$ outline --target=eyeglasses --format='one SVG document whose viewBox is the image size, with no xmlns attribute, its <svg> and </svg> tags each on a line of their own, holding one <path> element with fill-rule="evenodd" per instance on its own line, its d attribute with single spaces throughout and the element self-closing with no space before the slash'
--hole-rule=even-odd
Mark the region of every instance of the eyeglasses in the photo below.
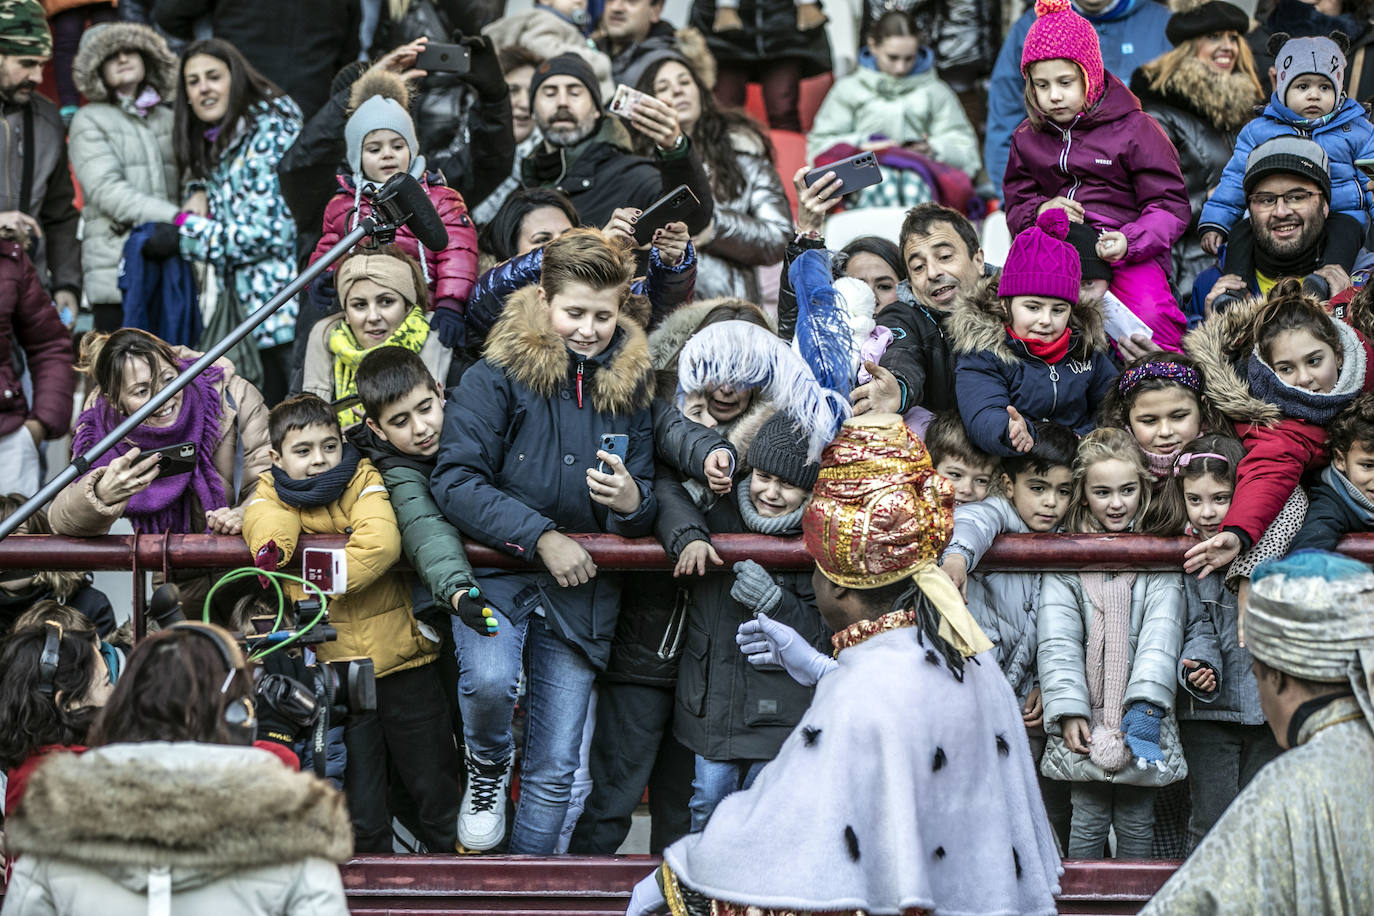
<svg viewBox="0 0 1374 916">
<path fill-rule="evenodd" d="M 1281 197 L 1288 208 L 1299 208 L 1312 198 L 1319 196 L 1318 192 L 1303 190 L 1293 190 L 1280 195 L 1269 193 L 1258 193 L 1250 195 L 1247 200 L 1252 208 L 1263 211 L 1273 209 Z"/>
</svg>

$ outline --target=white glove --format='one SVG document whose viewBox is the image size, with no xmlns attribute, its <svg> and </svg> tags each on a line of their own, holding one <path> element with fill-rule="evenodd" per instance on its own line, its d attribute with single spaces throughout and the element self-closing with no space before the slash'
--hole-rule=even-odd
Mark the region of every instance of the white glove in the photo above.
<svg viewBox="0 0 1374 916">
<path fill-rule="evenodd" d="M 751 664 L 757 667 L 768 666 L 780 666 L 802 686 L 813 686 L 838 664 L 836 660 L 817 651 L 792 628 L 764 615 L 759 615 L 742 623 L 737 630 L 736 642 Z"/>
<path fill-rule="evenodd" d="M 625 916 L 647 916 L 654 913 L 664 913 L 668 911 L 668 905 L 658 881 L 658 873 L 656 869 L 634 886 Z"/>
</svg>

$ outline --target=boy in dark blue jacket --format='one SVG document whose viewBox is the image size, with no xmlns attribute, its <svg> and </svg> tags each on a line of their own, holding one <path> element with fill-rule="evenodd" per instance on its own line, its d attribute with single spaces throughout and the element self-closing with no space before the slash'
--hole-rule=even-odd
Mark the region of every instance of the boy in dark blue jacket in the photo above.
<svg viewBox="0 0 1374 916">
<path fill-rule="evenodd" d="M 606 663 L 620 602 L 619 578 L 600 574 L 587 551 L 566 533 L 611 533 L 631 537 L 650 535 L 654 518 L 652 405 L 654 378 L 645 334 L 623 311 L 634 266 L 632 256 L 597 230 L 574 230 L 546 245 L 539 284 L 513 293 L 488 339 L 485 359 L 469 370 L 445 407 L 444 431 L 430 488 L 440 509 L 465 535 L 530 563 L 513 571 L 475 569 L 479 591 L 498 613 L 500 635 L 494 640 L 455 632 L 460 671 L 459 690 L 467 751 L 468 785 L 459 819 L 459 841 L 470 850 L 486 850 L 499 844 L 505 831 L 504 801 L 513 746 L 510 726 L 523 652 L 528 651 L 527 729 L 520 798 L 508 847 L 511 853 L 549 855 L 554 851 L 567 812 L 593 680 Z M 625 458 L 599 450 L 603 434 L 628 436 Z"/>
<path fill-rule="evenodd" d="M 1340 538 L 1347 533 L 1371 530 L 1374 526 L 1374 393 L 1368 393 L 1358 397 L 1338 415 L 1328 428 L 1328 439 L 1333 461 L 1321 473 L 1319 481 L 1311 487 L 1309 507 L 1302 527 L 1291 544 L 1291 550 L 1308 549 L 1334 551 Z"/>
</svg>

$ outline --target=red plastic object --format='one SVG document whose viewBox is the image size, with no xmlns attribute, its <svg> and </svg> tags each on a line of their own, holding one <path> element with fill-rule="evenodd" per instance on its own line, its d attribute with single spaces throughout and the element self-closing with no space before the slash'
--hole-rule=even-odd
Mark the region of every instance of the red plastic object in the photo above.
<svg viewBox="0 0 1374 916">
<path fill-rule="evenodd" d="M 798 113 L 803 132 L 809 132 L 812 128 L 816 114 L 834 82 L 833 73 L 826 73 L 804 79 L 799 83 L 799 96 Z M 745 110 L 761 124 L 767 125 L 768 123 L 761 87 L 759 83 L 749 83 L 746 93 Z"/>
<path fill-rule="evenodd" d="M 806 138 L 804 134 L 787 131 L 772 130 L 769 135 L 775 150 L 775 164 L 795 220 L 798 204 L 796 194 L 793 184 L 793 177 L 798 169 L 808 164 Z"/>
</svg>

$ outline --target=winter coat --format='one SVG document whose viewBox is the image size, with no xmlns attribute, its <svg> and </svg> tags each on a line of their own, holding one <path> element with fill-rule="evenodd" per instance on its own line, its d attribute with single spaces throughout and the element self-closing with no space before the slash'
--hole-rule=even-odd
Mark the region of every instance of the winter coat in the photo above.
<svg viewBox="0 0 1374 916">
<path fill-rule="evenodd" d="M 193 39 L 196 23 L 208 16 L 211 34 L 235 45 L 258 70 L 298 103 L 307 119 L 326 103 L 335 73 L 359 56 L 360 0 L 292 0 L 288 3 L 264 0 L 157 0 L 154 13 L 157 24 L 170 35 L 186 40 Z M 449 40 L 444 35 L 434 35 L 433 41 Z"/>
<path fill-rule="evenodd" d="M 37 271 L 17 241 L 0 239 L 0 437 L 18 430 L 28 418 L 40 420 L 50 438 L 63 436 L 70 426 L 75 379 L 71 337 L 41 285 Z M 25 367 L 32 379 L 33 403 L 24 394 L 20 366 Z"/>
<path fill-rule="evenodd" d="M 608 105 L 615 90 L 610 58 L 593 44 L 578 27 L 558 13 L 547 7 L 538 6 L 511 13 L 483 27 L 482 34 L 490 38 L 498 50 L 517 45 L 526 48 L 544 61 L 565 53 L 575 53 L 589 65 L 597 80 L 602 101 Z"/>
<path fill-rule="evenodd" d="M 1355 160 L 1374 157 L 1374 128 L 1363 105 L 1348 97 L 1327 123 L 1310 131 L 1302 126 L 1305 121 L 1272 94 L 1263 114 L 1250 121 L 1239 133 L 1233 153 L 1220 181 L 1202 209 L 1199 231 L 1216 231 L 1225 236 L 1237 220 L 1245 216 L 1247 205 L 1243 183 L 1247 160 L 1251 151 L 1262 143 L 1279 136 L 1301 136 L 1317 142 L 1327 153 L 1331 178 L 1330 211 L 1347 214 L 1367 226 L 1374 197 L 1365 188 L 1366 178 L 1354 165 Z"/>
<path fill-rule="evenodd" d="M 1136 70 L 1131 79 L 1130 90 L 1140 99 L 1143 111 L 1155 119 L 1177 151 L 1189 198 L 1192 217 L 1187 233 L 1173 245 L 1171 277 L 1178 302 L 1188 302 L 1196 276 L 1215 264 L 1215 258 L 1202 250 L 1198 219 L 1212 189 L 1216 187 L 1231 156 L 1238 131 L 1251 119 L 1260 94 L 1245 76 L 1235 73 L 1222 78 L 1207 64 L 1195 58 L 1185 58 L 1159 90 L 1151 89 L 1145 68 Z"/>
<path fill-rule="evenodd" d="M 911 15 L 934 53 L 940 78 L 959 91 L 974 88 L 990 76 L 1000 46 L 1002 29 L 1000 4 L 982 0 L 864 0 L 865 18 L 870 25 L 891 9 L 903 9 Z"/>
<path fill-rule="evenodd" d="M 80 294 L 82 287 L 81 243 L 78 239 L 80 216 L 74 202 L 75 190 L 70 171 L 66 128 L 56 105 L 35 92 L 28 103 L 20 106 L 0 103 L 0 211 L 19 210 L 35 218 L 43 230 L 29 252 L 43 287 L 51 293 L 64 289 Z M 26 173 L 32 176 L 29 185 L 24 188 L 23 179 Z M 24 169 L 23 162 L 31 156 L 32 168 Z"/>
<path fill-rule="evenodd" d="M 93 586 L 91 576 L 83 573 L 83 584 L 78 585 L 74 591 L 64 597 L 59 595 L 51 586 L 37 579 L 20 591 L 10 591 L 14 583 L 3 583 L 6 587 L 0 590 L 0 635 L 11 632 L 17 619 L 39 601 L 54 600 L 76 610 L 88 619 L 101 637 L 107 637 L 117 629 L 117 623 L 110 600 L 106 594 Z"/>
<path fill-rule="evenodd" d="M 204 333 L 199 291 L 193 266 L 181 257 L 162 258 L 145 256 L 142 249 L 158 231 L 159 223 L 141 223 L 128 232 L 118 266 L 118 289 L 122 297 L 123 326 L 146 330 L 174 346 L 197 346 Z"/>
<path fill-rule="evenodd" d="M 1329 465 L 1310 489 L 1310 503 L 1302 526 L 1291 545 L 1292 550 L 1312 549 L 1334 551 L 1341 538 L 1346 534 L 1363 532 L 1374 529 L 1374 505 L 1362 494 L 1358 498 L 1347 490 L 1348 481 L 1338 479 L 1345 476 Z"/>
<path fill-rule="evenodd" d="M 327 505 L 298 508 L 289 505 L 278 495 L 271 472 L 260 474 L 256 495 L 246 506 L 242 533 L 254 557 L 271 541 L 281 553 L 280 567 L 287 568 L 295 556 L 302 535 L 348 535 L 345 550 L 347 593 L 329 596 L 329 622 L 338 632 L 337 640 L 320 644 L 315 651 L 322 661 L 361 656 L 371 657 L 377 678 L 428 664 L 438 658 L 438 642 L 421 633 L 411 612 L 411 590 L 403 573 L 391 569 L 401 556 L 401 534 L 380 472 L 364 457 L 339 498 Z M 306 597 L 301 587 L 291 583 L 287 588 L 291 601 Z"/>
<path fill-rule="evenodd" d="M 1317 11 L 1316 6 L 1300 0 L 1278 0 L 1265 19 L 1247 34 L 1246 39 L 1253 53 L 1256 69 L 1263 82 L 1270 68 L 1274 66 L 1274 55 L 1268 49 L 1268 42 L 1274 33 L 1282 32 L 1294 37 L 1327 37 L 1335 30 L 1348 36 L 1349 46 L 1345 54 L 1347 62 L 1345 91 L 1349 97 L 1364 101 L 1374 95 L 1374 60 L 1366 57 L 1374 40 L 1374 27 L 1367 18 L 1363 20 L 1352 11 L 1340 16 L 1330 16 Z"/>
<path fill-rule="evenodd" d="M 1081 113 L 1067 129 L 1047 119 L 1040 129 L 1027 119 L 1013 133 L 1003 186 L 1009 232 L 1014 236 L 1034 225 L 1040 205 L 1057 196 L 1065 196 L 1085 206 L 1085 222 L 1100 231 L 1120 231 L 1126 236 L 1129 263 L 1155 261 L 1167 276 L 1171 268 L 1171 250 L 1193 221 L 1188 196 L 1180 170 L 1179 155 L 1159 125 L 1141 110 L 1140 102 L 1115 75 L 1107 74 L 1107 88 L 1096 106 Z"/>
<path fill-rule="evenodd" d="M 1066 717 L 1092 718 L 1085 668 L 1085 651 L 1092 605 L 1078 573 L 1051 573 L 1044 576 L 1038 624 L 1039 672 L 1048 742 L 1041 764 L 1041 774 L 1056 780 L 1076 782 L 1090 781 L 1161 787 L 1182 779 L 1187 773 L 1173 710 L 1186 609 L 1181 575 L 1168 573 L 1137 573 L 1131 592 L 1129 678 L 1122 704 L 1127 707 L 1136 702 L 1148 702 L 1168 712 L 1162 724 L 1160 746 L 1164 754 L 1164 770 L 1151 766 L 1144 769 L 1131 765 L 1115 773 L 1106 773 L 1087 756 L 1071 752 L 1062 739 L 1061 720 Z"/>
<path fill-rule="evenodd" d="M 803 32 L 797 31 L 795 6 L 788 0 L 740 0 L 739 12 L 744 24 L 744 30 L 718 34 L 712 28 L 716 11 L 716 0 L 693 0 L 689 24 L 706 36 L 707 44 L 712 55 L 721 66 L 748 70 L 754 67 L 766 67 L 774 61 L 797 62 L 801 67 L 801 76 L 805 78 L 831 72 L 833 65 L 826 29 L 818 28 Z"/>
<path fill-rule="evenodd" d="M 709 241 L 702 244 L 695 293 L 699 298 L 734 297 L 757 303 L 762 301 L 757 269 L 776 265 L 782 258 L 785 246 L 794 233 L 791 210 L 777 171 L 758 135 L 750 131 L 731 131 L 732 151 L 746 179 L 745 187 L 730 199 L 718 194 L 719 186 L 713 183 L 715 202 L 713 231 Z"/>
<path fill-rule="evenodd" d="M 1260 705 L 1257 683 L 1252 670 L 1250 653 L 1239 641 L 1239 615 L 1237 595 L 1226 587 L 1221 572 L 1214 572 L 1201 581 L 1191 575 L 1184 576 L 1184 588 L 1187 614 L 1180 660 L 1177 669 L 1179 692 L 1176 712 L 1178 719 L 1228 722 L 1249 725 L 1263 725 L 1266 720 Z M 1189 671 L 1180 662 L 1184 658 L 1210 665 L 1216 673 L 1218 687 L 1208 694 L 1198 690 L 1187 682 Z"/>
<path fill-rule="evenodd" d="M 333 331 L 345 322 L 343 313 L 336 313 L 314 323 L 306 347 L 301 391 L 315 394 L 327 402 L 332 402 L 338 398 L 335 391 L 334 356 L 329 347 L 329 338 Z M 442 344 L 437 333 L 430 332 L 418 353 L 431 374 L 441 384 L 448 384 L 450 380 L 450 371 L 453 366 L 453 351 Z"/>
<path fill-rule="evenodd" d="M 210 219 L 187 221 L 181 228 L 181 254 L 188 258 L 214 265 L 224 286 L 232 282 L 243 313 L 251 313 L 295 279 L 295 223 L 281 193 L 276 166 L 301 130 L 301 111 L 289 97 L 281 97 L 253 104 L 243 122 L 243 132 L 225 151 L 207 179 L 188 182 L 187 193 L 204 189 L 208 195 Z M 254 330 L 254 339 L 261 349 L 292 342 L 297 305 L 293 297 Z"/>
<path fill-rule="evenodd" d="M 652 422 L 653 376 L 644 332 L 622 311 L 611 344 L 596 357 L 573 355 L 552 327 L 533 286 L 512 293 L 486 344 L 485 358 L 465 373 L 456 393 L 446 402 L 444 432 L 430 487 L 441 510 L 466 536 L 534 564 L 538 539 L 547 531 L 578 533 L 607 532 L 629 537 L 648 535 L 656 509 L 653 488 Z M 602 572 L 584 585 L 561 589 L 549 573 L 534 567 L 509 571 L 481 568 L 475 571 L 482 593 L 517 625 L 541 605 L 550 626 L 563 640 L 582 651 L 597 669 L 605 668 L 620 601 L 620 577 Z M 630 447 L 624 463 L 641 488 L 642 500 L 637 512 L 624 516 L 590 500 L 585 469 L 594 466 L 602 434 L 627 434 Z"/>
<path fill-rule="evenodd" d="M 709 182 L 697 156 L 689 146 L 685 155 L 641 157 L 633 154 L 629 134 L 617 117 L 603 114 L 597 132 L 576 147 L 557 149 L 560 165 L 559 173 L 553 181 L 542 182 L 537 177 L 536 163 L 550 154 L 538 148 L 522 162 L 521 175 L 526 186 L 553 187 L 569 197 L 583 225 L 604 226 L 618 207 L 646 209 L 668 192 L 683 184 L 688 185 L 701 205 L 686 218 L 689 232 L 696 236 L 709 225 L 713 214 L 713 199 Z"/>
<path fill-rule="evenodd" d="M 990 455 L 1012 456 L 1018 453 L 1009 440 L 1007 405 L 1014 406 L 1028 423 L 1032 437 L 1038 423 L 1055 422 L 1083 435 L 1095 428 L 1097 409 L 1119 374 L 1109 355 L 1100 304 L 1084 297 L 1073 306 L 1068 325 L 1071 341 L 1067 356 L 1052 365 L 1031 354 L 1025 343 L 1012 337 L 1006 323 L 1006 311 L 997 292 L 997 279 L 983 280 L 975 292 L 957 303 L 948 327 L 957 361 L 956 381 L 958 408 L 974 447 Z"/>
<path fill-rule="evenodd" d="M 659 52 L 668 51 L 678 53 L 678 33 L 672 24 L 661 19 L 650 26 L 648 34 L 643 40 L 630 42 L 618 51 L 613 50 L 611 38 L 606 34 L 593 35 L 593 45 L 610 60 L 612 83 L 635 87 L 649 65 L 660 58 Z M 694 36 L 695 41 L 704 43 L 704 37 Z"/>
<path fill-rule="evenodd" d="M 1254 352 L 1257 318 L 1265 303 L 1261 298 L 1235 304 L 1201 324 L 1185 337 L 1185 352 L 1197 361 L 1206 383 L 1207 396 L 1234 425 L 1248 452 L 1237 468 L 1236 488 L 1222 528 L 1239 534 L 1246 548 L 1258 541 L 1277 516 L 1305 472 L 1315 470 L 1328 462 L 1327 435 L 1324 423 L 1314 422 L 1308 411 L 1266 366 L 1260 371 L 1271 383 L 1273 401 L 1253 392 L 1247 367 L 1260 359 Z M 1346 322 L 1331 319 L 1342 343 L 1343 364 L 1331 402 L 1350 401 L 1361 391 L 1374 390 L 1374 373 L 1367 370 L 1374 351 Z"/>
<path fill-rule="evenodd" d="M 912 73 L 898 78 L 878 71 L 871 51 L 866 48 L 859 53 L 859 69 L 835 82 L 817 113 L 807 143 L 810 159 L 839 143 L 860 147 L 877 134 L 900 144 L 922 140 L 929 142 L 933 160 L 964 170 L 971 178 L 981 169 L 977 136 L 953 90 L 936 76 L 934 55 L 928 47 L 921 49 Z"/>
<path fill-rule="evenodd" d="M 429 280 L 431 310 L 447 300 L 455 304 L 446 306 L 461 311 L 473 288 L 477 275 L 477 251 L 476 232 L 461 195 L 444 184 L 442 175 L 431 172 L 424 175 L 420 181 L 448 234 L 448 246 L 436 253 L 424 250 L 408 226 L 402 226 L 396 233 L 395 242 L 407 255 L 423 263 Z M 325 254 L 357 225 L 358 221 L 372 214 L 371 198 L 377 186 L 364 179 L 362 194 L 358 193 L 354 176 L 341 169 L 337 177 L 339 190 L 326 207 L 323 222 L 323 233 L 308 261 L 313 263 Z"/>
<path fill-rule="evenodd" d="M 258 476 L 272 464 L 269 453 L 268 411 L 258 390 L 235 372 L 229 360 L 221 358 L 213 364 L 224 372 L 216 386 L 221 394 L 220 440 L 213 457 L 215 466 L 223 481 L 226 499 L 232 507 L 241 505 L 251 497 L 256 487 Z M 123 516 L 127 502 L 107 506 L 95 495 L 94 486 L 107 470 L 98 466 L 60 491 L 47 511 L 54 533 L 68 536 L 93 537 L 107 534 L 113 523 Z M 175 347 L 172 351 L 181 359 L 194 359 L 202 354 L 185 348 Z M 88 393 L 83 409 L 89 409 L 102 394 L 98 387 Z M 202 521 L 192 526 L 203 531 Z"/>
<path fill-rule="evenodd" d="M 102 62 L 121 48 L 138 50 L 148 72 L 148 83 L 165 100 L 140 116 L 129 101 L 112 100 L 97 68 L 74 67 L 73 76 L 79 90 L 89 101 L 74 115 L 69 129 L 68 156 L 84 195 L 81 254 L 85 296 L 92 304 L 112 304 L 122 302 L 117 273 L 123 246 L 131 228 L 145 222 L 172 222 L 179 209 L 179 185 L 172 139 L 174 117 L 170 103 L 177 91 L 176 61 L 150 33 L 105 29 L 89 38 L 81 56 Z"/>
<path fill-rule="evenodd" d="M 1007 499 L 1000 496 L 990 496 L 983 500 L 957 507 L 954 512 L 953 533 L 942 557 L 955 553 L 964 556 L 968 573 L 966 589 L 968 607 L 980 627 L 992 642 L 995 656 L 1019 701 L 1024 703 L 1038 682 L 1036 666 L 1038 605 L 1041 591 L 1042 574 L 1037 572 L 979 572 L 976 567 L 997 536 L 1003 533 L 1026 533 L 1030 530 Z"/>
<path fill-rule="evenodd" d="M 290 913 L 300 916 L 343 916 L 348 912 L 338 867 L 352 852 L 351 828 L 343 796 L 323 781 L 290 769 L 269 752 L 258 748 L 183 742 L 112 744 L 78 754 L 56 753 L 32 774 L 21 805 L 6 818 L 6 841 L 9 851 L 20 854 L 4 899 L 4 916 L 53 916 L 83 913 L 124 916 L 163 912 L 250 916 Z"/>
<path fill-rule="evenodd" d="M 1004 172 L 1007 168 L 1012 134 L 1026 117 L 1021 61 L 1025 39 L 1036 16 L 1034 9 L 1027 9 L 1010 29 L 997 57 L 988 88 L 988 114 L 984 147 L 984 166 L 996 189 L 1002 194 Z M 1125 80 L 1139 67 L 1172 49 L 1164 31 L 1171 12 L 1166 5 L 1152 0 L 1130 0 L 1125 9 L 1111 20 L 1089 19 L 1098 36 L 1104 66 L 1107 72 Z"/>
</svg>

